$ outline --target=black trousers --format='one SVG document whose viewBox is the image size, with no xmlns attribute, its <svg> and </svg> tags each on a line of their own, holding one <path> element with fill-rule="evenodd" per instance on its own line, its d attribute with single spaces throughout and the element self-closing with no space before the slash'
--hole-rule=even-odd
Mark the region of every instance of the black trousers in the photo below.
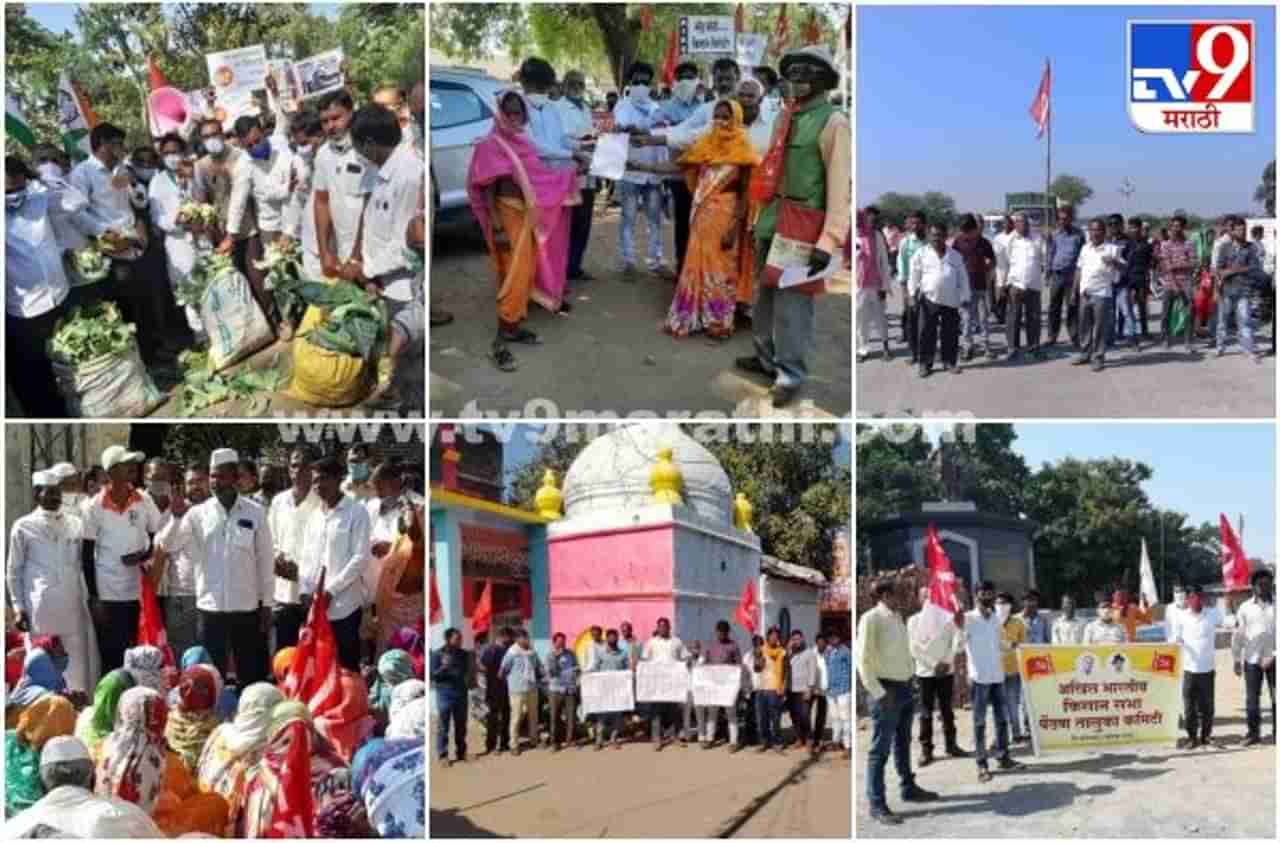
<svg viewBox="0 0 1280 843">
<path fill-rule="evenodd" d="M 910 350 L 912 363 L 918 362 L 920 329 L 919 322 L 919 309 L 912 301 L 910 296 L 906 294 L 904 288 L 904 302 L 901 322 L 904 342 L 906 342 Z"/>
<path fill-rule="evenodd" d="M 1006 285 L 997 289 L 996 285 L 992 284 L 989 289 L 990 302 L 990 310 L 998 323 L 1005 323 L 1009 298 L 1010 285 Z"/>
<path fill-rule="evenodd" d="M 1006 341 L 1009 352 L 1022 349 L 1021 334 L 1025 331 L 1027 350 L 1034 351 L 1039 348 L 1041 335 L 1041 290 L 1024 290 L 1007 284 L 1005 291 L 1007 310 L 1005 315 Z"/>
<path fill-rule="evenodd" d="M 934 361 L 940 332 L 941 336 L 941 358 L 944 365 L 955 366 L 958 362 L 960 319 L 959 309 L 935 303 L 923 297 L 918 302 L 920 325 L 920 346 L 918 352 L 920 365 L 931 369 Z"/>
<path fill-rule="evenodd" d="M 570 238 L 570 247 L 567 276 L 570 281 L 578 278 L 582 272 L 582 263 L 589 241 L 592 225 L 596 189 L 581 190 L 582 204 L 572 208 Z"/>
<path fill-rule="evenodd" d="M 337 644 L 339 665 L 349 670 L 358 671 L 360 666 L 361 644 L 359 633 L 362 619 L 363 609 L 357 608 L 354 612 L 342 619 L 331 621 Z"/>
<path fill-rule="evenodd" d="M 803 692 L 787 692 L 787 707 L 797 739 L 802 742 L 807 743 L 810 738 L 811 729 L 810 724 L 810 708 L 812 700 L 805 700 Z"/>
<path fill-rule="evenodd" d="M 1113 316 L 1112 312 L 1113 298 L 1097 296 L 1081 296 L 1079 303 L 1078 332 L 1078 342 L 1082 355 L 1091 360 L 1103 360 L 1107 348 Z"/>
<path fill-rule="evenodd" d="M 1062 322 L 1062 313 L 1065 304 L 1067 331 L 1073 345 L 1078 342 L 1077 321 L 1078 297 L 1072 294 L 1074 285 L 1074 268 L 1070 270 L 1050 271 L 1049 276 L 1051 286 L 1048 333 L 1050 345 L 1057 342 Z"/>
<path fill-rule="evenodd" d="M 677 703 L 659 703 L 648 703 L 652 737 L 654 741 L 664 738 L 668 730 L 682 725 L 682 706 Z"/>
<path fill-rule="evenodd" d="M 920 743 L 926 754 L 933 754 L 933 714 L 936 706 L 940 711 L 942 721 L 944 738 L 947 748 L 956 745 L 956 729 L 953 702 L 955 677 L 951 672 L 943 676 L 918 677 L 921 701 L 920 728 Z"/>
<path fill-rule="evenodd" d="M 197 626 L 197 636 L 207 649 L 215 667 L 226 677 L 228 670 L 228 655 L 234 656 L 238 684 L 241 689 L 255 682 L 268 681 L 268 644 L 261 631 L 258 610 L 239 611 L 241 612 L 212 612 L 198 609 Z"/>
<path fill-rule="evenodd" d="M 1139 282 L 1134 289 L 1134 298 L 1140 330 L 1140 336 L 1144 339 L 1149 338 L 1149 326 L 1148 303 L 1150 291 L 1148 285 L 1144 282 Z"/>
<path fill-rule="evenodd" d="M 1271 705 L 1273 735 L 1275 733 L 1276 703 L 1275 693 L 1276 677 L 1276 667 L 1274 662 L 1271 667 L 1264 671 L 1261 665 L 1244 664 L 1244 673 L 1246 684 L 1246 718 L 1248 734 L 1260 738 L 1261 724 L 1261 691 L 1264 680 L 1268 686 Z"/>
<path fill-rule="evenodd" d="M 273 624 L 276 634 L 276 650 L 297 645 L 301 626 L 306 622 L 306 611 L 301 604 L 276 604 L 273 609 Z"/>
<path fill-rule="evenodd" d="M 668 182 L 672 193 L 674 208 L 674 238 L 677 261 L 676 272 L 677 277 L 681 277 L 688 246 L 693 195 L 683 180 Z"/>
<path fill-rule="evenodd" d="M 511 711 L 509 694 L 503 693 L 487 695 L 486 736 L 486 748 L 489 753 L 498 748 L 505 752 L 510 748 L 509 739 Z"/>
<path fill-rule="evenodd" d="M 96 628 L 101 659 L 103 676 L 111 670 L 122 667 L 125 651 L 135 644 L 141 604 L 137 601 L 104 601 L 100 603 L 105 615 L 104 622 Z"/>
<path fill-rule="evenodd" d="M 828 700 L 826 694 L 816 694 L 811 701 L 811 708 L 816 710 L 813 727 L 813 741 L 815 746 L 821 742 L 825 731 L 828 709 Z"/>
<path fill-rule="evenodd" d="M 1185 717 L 1185 729 L 1192 739 L 1208 740 L 1212 736 L 1214 715 L 1214 689 L 1215 671 L 1204 673 L 1184 672 L 1183 696 Z"/>
<path fill-rule="evenodd" d="M 66 403 L 58 389 L 50 359 L 46 349 L 47 342 L 55 330 L 57 322 L 68 312 L 66 301 L 43 315 L 27 319 L 6 315 L 6 376 L 20 404 L 23 416 L 29 418 L 64 418 L 68 415 Z"/>
</svg>

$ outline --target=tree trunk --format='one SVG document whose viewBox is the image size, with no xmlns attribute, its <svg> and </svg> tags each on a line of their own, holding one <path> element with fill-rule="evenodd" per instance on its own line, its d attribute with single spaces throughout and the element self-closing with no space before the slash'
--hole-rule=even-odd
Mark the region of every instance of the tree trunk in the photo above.
<svg viewBox="0 0 1280 843">
<path fill-rule="evenodd" d="M 638 51 L 640 25 L 638 20 L 632 20 L 627 17 L 627 5 L 622 3 L 590 4 L 591 12 L 601 32 L 615 85 L 620 95 L 624 86 L 625 76 Z"/>
</svg>

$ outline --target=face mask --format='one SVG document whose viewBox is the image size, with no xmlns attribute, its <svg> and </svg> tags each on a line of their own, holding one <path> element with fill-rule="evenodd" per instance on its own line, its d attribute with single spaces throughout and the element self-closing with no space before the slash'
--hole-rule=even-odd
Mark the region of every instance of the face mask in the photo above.
<svg viewBox="0 0 1280 843">
<path fill-rule="evenodd" d="M 166 169 L 171 172 L 175 171 L 181 161 L 181 156 L 174 154 L 170 154 L 163 157 L 163 163 Z"/>
<path fill-rule="evenodd" d="M 534 106 L 540 108 L 546 104 L 549 98 L 546 94 L 527 94 L 526 99 Z"/>
<path fill-rule="evenodd" d="M 685 79 L 676 81 L 673 91 L 676 98 L 686 102 L 691 101 L 694 97 L 696 93 L 697 79 Z"/>
<path fill-rule="evenodd" d="M 630 97 L 634 102 L 643 104 L 648 102 L 650 97 L 650 89 L 648 85 L 632 85 L 630 91 Z"/>
<path fill-rule="evenodd" d="M 28 193 L 28 188 L 24 187 L 18 190 L 6 192 L 6 206 L 12 210 L 19 208 L 23 204 Z"/>
<path fill-rule="evenodd" d="M 204 141 L 205 148 L 209 155 L 215 158 L 221 157 L 225 153 L 226 149 L 224 141 L 219 138 L 213 138 Z"/>
<path fill-rule="evenodd" d="M 344 132 L 336 138 L 329 139 L 330 146 L 338 153 L 345 153 L 351 146 L 350 135 L 349 130 Z"/>
<path fill-rule="evenodd" d="M 271 146 L 269 138 L 264 138 L 248 150 L 251 157 L 255 160 L 265 160 L 269 158 L 271 153 Z"/>
<path fill-rule="evenodd" d="M 349 466 L 350 474 L 353 480 L 360 482 L 367 480 L 369 476 L 369 468 L 367 464 L 361 463 L 354 463 Z"/>
<path fill-rule="evenodd" d="M 1175 606 L 1180 609 L 1184 607 L 1185 603 L 1185 593 L 1181 592 L 1175 592 L 1173 596 L 1173 602 Z"/>
<path fill-rule="evenodd" d="M 996 607 L 996 613 L 1001 623 L 1006 622 L 1010 616 L 1012 608 L 1010 604 L 998 604 Z"/>
</svg>

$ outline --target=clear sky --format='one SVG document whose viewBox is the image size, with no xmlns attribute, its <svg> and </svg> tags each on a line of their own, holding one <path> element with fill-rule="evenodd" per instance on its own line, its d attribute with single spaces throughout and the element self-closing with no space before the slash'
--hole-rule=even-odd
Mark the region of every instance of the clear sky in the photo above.
<svg viewBox="0 0 1280 843">
<path fill-rule="evenodd" d="M 80 4 L 60 3 L 29 3 L 26 8 L 28 15 L 47 29 L 57 34 L 64 32 L 78 33 L 75 26 L 75 14 Z M 338 3 L 313 3 L 309 5 L 311 12 L 335 19 L 338 11 Z"/>
<path fill-rule="evenodd" d="M 1096 194 L 1082 209 L 1088 214 L 1116 211 L 1170 212 L 1179 207 L 1204 215 L 1241 211 L 1260 216 L 1263 209 L 1250 201 L 1266 164 L 1275 158 L 1275 9 L 1266 7 L 1060 6 L 912 7 L 864 6 L 857 9 L 857 200 L 861 207 L 885 192 L 918 193 L 937 189 L 954 197 L 960 210 L 1001 209 L 1005 193 L 1045 189 L 1045 141 L 1037 140 L 1028 109 L 1036 93 L 1046 56 L 1053 59 L 1053 170 L 1084 177 Z M 1125 35 L 1127 19 L 1198 19 L 1252 19 L 1255 23 L 1256 135 L 1143 135 L 1130 125 L 1125 106 Z M 1126 210 L 1118 190 L 1126 176 L 1137 189 Z"/>
<path fill-rule="evenodd" d="M 1275 496 L 1275 428 L 1272 424 L 1092 423 L 1066 424 L 1016 423 L 1014 447 L 1032 469 L 1069 457 L 1081 459 L 1120 457 L 1148 464 L 1154 474 L 1143 488 L 1154 505 L 1186 513 L 1195 525 L 1206 521 L 1217 524 L 1219 513 L 1225 513 L 1234 525 L 1242 513 L 1245 520 L 1244 547 L 1248 555 L 1274 561 L 1276 544 Z"/>
</svg>

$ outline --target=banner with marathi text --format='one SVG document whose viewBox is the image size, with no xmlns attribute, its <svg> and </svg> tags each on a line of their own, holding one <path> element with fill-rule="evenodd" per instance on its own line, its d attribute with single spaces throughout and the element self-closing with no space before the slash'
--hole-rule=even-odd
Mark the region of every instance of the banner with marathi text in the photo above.
<svg viewBox="0 0 1280 843">
<path fill-rule="evenodd" d="M 1035 753 L 1145 744 L 1175 743 L 1177 736 L 1178 717 L 1182 707 L 1180 648 L 1166 644 L 1128 644 L 1120 645 L 1062 646 L 1027 645 L 1018 647 L 1019 662 Z"/>
</svg>

